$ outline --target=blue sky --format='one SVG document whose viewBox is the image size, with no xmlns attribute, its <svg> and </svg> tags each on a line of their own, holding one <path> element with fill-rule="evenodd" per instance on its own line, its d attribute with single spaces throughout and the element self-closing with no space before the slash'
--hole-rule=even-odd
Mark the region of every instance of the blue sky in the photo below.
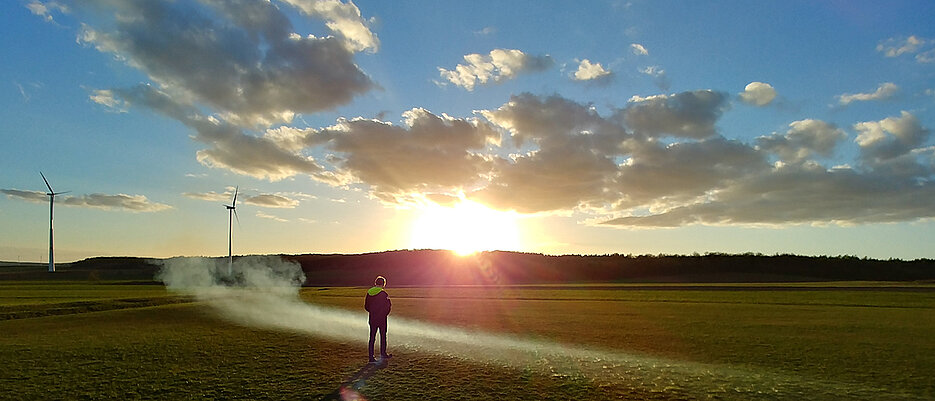
<svg viewBox="0 0 935 401">
<path fill-rule="evenodd" d="M 0 3 L 0 113 L 3 150 L 0 160 L 0 260 L 47 259 L 48 203 L 40 169 L 57 191 L 73 191 L 56 198 L 56 260 L 73 260 L 96 255 L 223 255 L 227 249 L 227 212 L 233 187 L 239 187 L 240 226 L 234 225 L 234 253 L 363 252 L 413 248 L 504 249 L 557 254 L 751 252 L 910 258 L 935 257 L 929 239 L 935 237 L 935 151 L 932 130 L 935 125 L 935 4 L 921 1 L 865 2 L 684 2 L 624 1 L 544 4 L 540 2 L 141 1 L 20 1 Z"/>
</svg>

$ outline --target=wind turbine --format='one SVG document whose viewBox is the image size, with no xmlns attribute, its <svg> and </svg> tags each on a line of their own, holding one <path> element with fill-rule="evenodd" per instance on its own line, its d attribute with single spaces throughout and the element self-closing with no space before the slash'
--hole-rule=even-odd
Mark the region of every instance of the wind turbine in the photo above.
<svg viewBox="0 0 935 401">
<path fill-rule="evenodd" d="M 229 257 L 228 276 L 232 275 L 232 225 L 233 217 L 237 219 L 239 226 L 239 217 L 236 211 L 236 202 L 239 186 L 234 188 L 235 190 L 231 205 L 225 205 L 225 206 L 229 212 Z"/>
<path fill-rule="evenodd" d="M 50 198 L 50 221 L 49 244 L 49 272 L 55 272 L 54 258 L 53 237 L 53 222 L 54 200 L 55 195 L 58 195 L 70 192 L 70 191 L 59 192 L 55 192 L 42 172 L 40 170 L 40 174 L 43 179 L 49 190 L 47 194 Z"/>
</svg>

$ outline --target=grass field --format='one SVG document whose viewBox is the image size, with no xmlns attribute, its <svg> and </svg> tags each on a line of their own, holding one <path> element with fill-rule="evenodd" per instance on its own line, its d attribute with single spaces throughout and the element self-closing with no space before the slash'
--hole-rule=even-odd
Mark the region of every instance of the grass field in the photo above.
<svg viewBox="0 0 935 401">
<path fill-rule="evenodd" d="M 691 286 L 558 286 L 387 288 L 394 303 L 388 338 L 395 358 L 380 366 L 366 365 L 366 331 L 351 339 L 323 339 L 298 333 L 246 327 L 229 322 L 204 302 L 169 293 L 161 286 L 74 282 L 0 282 L 0 399 L 339 399 L 358 395 L 372 400 L 437 399 L 935 399 L 935 291 L 933 287 L 848 283 L 795 285 Z M 394 348 L 394 319 L 457 327 L 480 333 L 498 333 L 523 343 L 570 347 L 568 360 L 551 356 L 510 361 L 480 350 L 473 355 L 422 350 L 413 340 Z M 359 312 L 362 308 L 363 288 L 303 288 L 299 294 L 304 302 Z"/>
</svg>

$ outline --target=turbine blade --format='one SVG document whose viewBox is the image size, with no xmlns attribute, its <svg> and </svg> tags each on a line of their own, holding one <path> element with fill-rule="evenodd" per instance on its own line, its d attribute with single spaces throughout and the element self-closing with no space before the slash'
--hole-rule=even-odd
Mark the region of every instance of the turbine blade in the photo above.
<svg viewBox="0 0 935 401">
<path fill-rule="evenodd" d="M 42 177 L 49 190 L 50 193 L 54 193 L 49 183 L 43 173 L 40 170 L 40 174 Z"/>
<path fill-rule="evenodd" d="M 242 228 L 241 224 L 239 220 L 239 216 L 236 211 L 236 209 L 232 209 L 233 213 L 238 224 L 238 228 L 240 229 Z"/>
<path fill-rule="evenodd" d="M 62 192 L 53 192 L 53 195 L 57 195 L 69 193 L 73 192 L 71 191 L 64 191 Z"/>
<path fill-rule="evenodd" d="M 232 204 L 231 206 L 235 207 L 236 205 L 236 201 L 239 188 L 239 186 L 238 186 L 236 187 L 235 188 L 235 192 L 233 197 Z"/>
</svg>

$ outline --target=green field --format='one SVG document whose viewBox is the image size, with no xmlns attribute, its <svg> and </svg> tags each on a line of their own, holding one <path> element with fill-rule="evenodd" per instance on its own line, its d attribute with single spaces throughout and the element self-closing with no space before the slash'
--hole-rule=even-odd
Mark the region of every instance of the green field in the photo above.
<svg viewBox="0 0 935 401">
<path fill-rule="evenodd" d="M 935 399 L 935 293 L 932 286 L 861 283 L 713 286 L 550 286 L 387 288 L 394 302 L 389 331 L 391 351 L 397 356 L 384 366 L 366 365 L 366 331 L 351 339 L 324 339 L 297 332 L 246 327 L 229 322 L 203 301 L 168 293 L 162 286 L 97 282 L 0 282 L 0 399 L 339 399 L 357 394 L 370 400 L 439 399 Z M 524 343 L 570 346 L 569 357 L 511 359 L 467 347 L 450 353 L 419 348 L 416 340 L 394 348 L 394 317 L 399 322 L 414 320 L 486 333 L 497 333 Z M 303 288 L 299 294 L 304 302 L 360 312 L 363 304 L 363 288 Z"/>
</svg>

